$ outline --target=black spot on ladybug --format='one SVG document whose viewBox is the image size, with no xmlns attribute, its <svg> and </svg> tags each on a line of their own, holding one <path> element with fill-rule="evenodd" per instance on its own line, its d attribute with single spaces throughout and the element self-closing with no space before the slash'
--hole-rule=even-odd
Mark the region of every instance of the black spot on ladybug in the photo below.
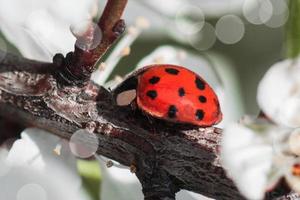
<svg viewBox="0 0 300 200">
<path fill-rule="evenodd" d="M 168 117 L 171 118 L 175 118 L 176 116 L 177 111 L 178 111 L 175 105 L 171 105 L 170 107 L 169 105 L 168 113 Z"/>
<path fill-rule="evenodd" d="M 178 95 L 181 97 L 185 95 L 185 91 L 184 88 L 179 88 L 178 91 Z"/>
<path fill-rule="evenodd" d="M 166 68 L 165 71 L 170 74 L 175 75 L 177 75 L 179 72 L 179 70 L 172 68 Z"/>
<path fill-rule="evenodd" d="M 157 96 L 157 92 L 154 90 L 151 90 L 147 91 L 146 95 L 152 99 L 153 101 Z"/>
<path fill-rule="evenodd" d="M 202 120 L 204 117 L 204 111 L 200 109 L 196 110 L 196 114 L 195 112 L 196 118 L 198 120 Z"/>
<path fill-rule="evenodd" d="M 206 103 L 207 102 L 207 98 L 206 97 L 201 95 L 201 96 L 198 97 L 199 101 L 202 103 Z"/>
<path fill-rule="evenodd" d="M 150 79 L 149 80 L 150 85 L 151 84 L 155 84 L 159 82 L 160 81 L 160 77 L 154 76 Z"/>
<path fill-rule="evenodd" d="M 203 90 L 205 89 L 205 84 L 200 78 L 196 77 L 195 82 L 196 85 L 198 89 Z"/>
</svg>

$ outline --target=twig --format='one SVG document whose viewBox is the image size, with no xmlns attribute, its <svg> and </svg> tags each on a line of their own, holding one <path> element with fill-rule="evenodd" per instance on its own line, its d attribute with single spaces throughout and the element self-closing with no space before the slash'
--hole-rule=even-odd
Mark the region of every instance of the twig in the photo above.
<svg viewBox="0 0 300 200">
<path fill-rule="evenodd" d="M 102 39 L 100 43 L 96 48 L 92 49 L 81 49 L 75 45 L 75 51 L 67 56 L 65 64 L 65 69 L 61 75 L 65 80 L 69 84 L 84 85 L 89 81 L 91 74 L 95 69 L 95 65 L 97 62 L 103 55 L 106 51 L 120 36 L 124 32 L 125 28 L 125 24 L 121 17 L 127 3 L 127 0 L 108 0 L 107 4 L 101 17 L 98 24 L 102 32 Z M 86 37 L 89 38 L 89 42 L 93 44 L 95 36 L 95 32 L 92 28 L 89 33 L 87 33 Z"/>
</svg>

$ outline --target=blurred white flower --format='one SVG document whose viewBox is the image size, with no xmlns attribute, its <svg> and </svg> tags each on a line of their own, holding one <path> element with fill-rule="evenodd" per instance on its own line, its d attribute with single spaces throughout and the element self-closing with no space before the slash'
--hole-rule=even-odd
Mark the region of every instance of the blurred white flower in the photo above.
<svg viewBox="0 0 300 200">
<path fill-rule="evenodd" d="M 289 137 L 288 144 L 289 147 L 291 152 L 296 155 L 299 156 L 300 156 L 300 129 L 298 128 L 294 130 L 293 130 L 290 135 Z"/>
<path fill-rule="evenodd" d="M 0 179 L 0 185 L 1 189 L 0 194 L 0 199 L 34 200 L 58 199 L 71 200 L 88 200 L 84 193 L 78 189 L 76 191 L 72 186 L 72 182 L 69 182 L 69 180 L 65 180 L 63 176 L 58 176 L 50 171 L 46 173 L 43 173 L 32 168 L 24 166 L 12 166 L 7 174 Z"/>
<path fill-rule="evenodd" d="M 34 200 L 49 199 L 67 199 L 65 200 L 87 199 L 84 192 L 80 190 L 81 184 L 81 179 L 77 173 L 76 160 L 70 150 L 67 142 L 62 140 L 58 137 L 44 131 L 30 128 L 22 132 L 21 139 L 16 140 L 6 156 L 0 158 L 1 165 L 7 170 L 1 170 L 0 188 L 2 188 L 0 192 L 0 199 Z M 59 142 L 61 145 L 60 155 L 55 154 L 53 150 Z"/>
<path fill-rule="evenodd" d="M 97 157 L 101 167 L 102 176 L 104 180 L 101 185 L 101 199 L 110 200 L 115 200 L 119 199 L 126 200 L 138 200 L 143 199 L 142 187 L 135 174 L 130 172 L 129 168 L 121 165 L 114 161 L 109 160 L 102 156 Z M 113 166 L 107 167 L 107 162 L 112 162 Z"/>
<path fill-rule="evenodd" d="M 300 111 L 299 113 L 300 105 L 300 66 L 299 59 L 291 60 L 293 59 L 289 59 L 281 62 L 277 63 L 270 68 L 264 76 L 260 83 L 258 88 L 257 99 L 259 105 L 262 111 L 272 120 L 278 124 L 283 125 L 290 127 L 300 127 Z"/>
<path fill-rule="evenodd" d="M 291 187 L 292 189 L 300 194 L 300 161 L 298 158 L 298 160 L 293 162 L 289 165 L 287 170 L 286 171 L 285 175 L 287 182 Z"/>
<path fill-rule="evenodd" d="M 241 124 L 232 124 L 227 127 L 224 132 L 222 143 L 222 163 L 224 167 L 227 171 L 229 176 L 234 180 L 241 193 L 245 196 L 250 199 L 262 199 L 267 185 L 267 175 L 271 167 L 272 161 L 272 140 L 268 139 L 270 133 L 268 130 L 272 127 L 265 127 L 266 131 L 261 134 L 256 134 L 256 132 L 250 128 Z"/>
<path fill-rule="evenodd" d="M 70 31 L 70 26 L 78 24 L 92 19 L 97 13 L 97 0 L 87 0 L 83 1 L 79 0 L 66 0 L 62 1 L 58 0 L 49 1 L 45 0 L 0 0 L 0 28 L 5 37 L 17 47 L 24 57 L 46 61 L 50 61 L 55 53 L 59 52 L 65 54 L 74 49 L 75 38 Z"/>
<path fill-rule="evenodd" d="M 299 151 L 299 147 L 297 146 L 293 149 L 289 142 L 290 141 L 291 133 L 296 131 L 299 135 L 299 130 L 295 130 L 288 128 L 277 126 L 261 119 L 251 119 L 247 118 L 247 119 L 238 124 L 239 123 L 231 124 L 225 129 L 223 137 L 221 153 L 222 163 L 228 174 L 234 181 L 242 194 L 248 199 L 263 199 L 265 192 L 273 188 L 282 176 L 284 177 L 289 181 L 292 188 L 296 188 L 300 183 L 299 179 L 294 178 L 295 176 L 291 176 L 292 172 L 292 167 L 297 161 L 297 157 L 295 157 L 294 150 Z"/>
<path fill-rule="evenodd" d="M 176 200 L 214 200 L 211 198 L 209 198 L 197 193 L 185 190 L 180 190 L 180 191 L 176 193 Z"/>
<path fill-rule="evenodd" d="M 230 177 L 234 180 L 242 194 L 251 199 L 262 199 L 265 192 L 270 189 L 276 184 L 280 177 L 285 177 L 291 188 L 300 193 L 300 167 L 298 167 L 300 151 L 300 116 L 299 112 L 300 106 L 300 67 L 299 58 L 293 60 L 289 59 L 275 64 L 265 74 L 258 87 L 257 100 L 261 109 L 276 125 L 264 120 L 263 123 L 260 119 L 244 121 L 239 124 L 232 124 L 225 129 L 222 145 L 222 161 Z"/>
</svg>

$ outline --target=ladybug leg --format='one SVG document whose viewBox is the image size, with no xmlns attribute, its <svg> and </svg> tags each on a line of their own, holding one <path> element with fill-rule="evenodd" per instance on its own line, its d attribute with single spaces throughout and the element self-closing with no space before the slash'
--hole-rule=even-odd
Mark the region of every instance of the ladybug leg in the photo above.
<svg viewBox="0 0 300 200">
<path fill-rule="evenodd" d="M 154 125 L 154 119 L 150 116 L 146 114 L 148 113 L 145 113 L 144 116 L 146 116 L 147 120 L 147 121 L 150 125 L 150 129 L 152 133 L 156 134 L 157 133 L 156 129 Z"/>
<path fill-rule="evenodd" d="M 134 115 L 138 113 L 139 111 L 138 106 L 136 100 L 135 100 L 130 103 L 130 107 Z"/>
<path fill-rule="evenodd" d="M 146 113 L 142 112 L 143 116 L 145 116 L 147 118 L 147 122 L 150 124 L 150 128 L 151 132 L 153 132 L 155 135 L 157 132 L 155 128 L 155 126 L 153 126 L 154 122 L 153 118 L 151 117 Z M 138 111 L 138 109 L 139 111 L 138 106 L 136 101 L 132 101 L 130 105 L 132 110 L 134 113 Z"/>
<path fill-rule="evenodd" d="M 135 111 L 137 110 L 138 106 L 137 107 L 137 102 L 136 101 L 132 101 L 130 105 L 132 110 Z"/>
</svg>

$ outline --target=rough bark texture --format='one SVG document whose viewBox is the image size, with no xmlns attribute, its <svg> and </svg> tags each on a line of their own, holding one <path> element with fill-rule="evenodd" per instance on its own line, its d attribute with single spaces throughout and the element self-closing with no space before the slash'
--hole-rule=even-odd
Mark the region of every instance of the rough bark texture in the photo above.
<svg viewBox="0 0 300 200">
<path fill-rule="evenodd" d="M 98 47 L 93 50 L 83 51 L 77 48 L 65 58 L 61 55 L 56 55 L 51 63 L 42 63 L 7 54 L 0 64 L 0 115 L 5 119 L 10 119 L 27 126 L 36 126 L 68 140 L 76 130 L 85 128 L 97 135 L 99 142 L 98 153 L 115 160 L 124 165 L 132 167 L 141 183 L 146 200 L 170 200 L 175 199 L 175 193 L 181 189 L 193 191 L 217 199 L 243 199 L 232 182 L 226 175 L 219 161 L 220 157 L 219 152 L 222 130 L 214 128 L 183 130 L 178 127 L 167 126 L 162 122 L 150 121 L 138 112 L 134 112 L 129 108 L 123 108 L 116 106 L 110 92 L 103 88 L 89 81 L 90 74 L 94 69 L 94 65 L 112 43 L 118 38 L 125 28 L 124 22 L 120 18 L 128 0 L 108 0 L 105 10 L 98 23 L 103 32 L 103 38 Z M 281 196 L 281 199 L 296 199 L 281 195 L 287 194 L 289 190 L 281 191 L 282 187 L 278 187 L 278 189 L 267 195 L 266 199 L 271 199 L 275 196 Z M 93 138 L 87 133 L 82 139 L 86 143 L 94 143 Z M 93 40 L 93 31 L 87 34 Z M 1 130 L 1 138 L 6 138 Z M 0 51 L 0 57 L 5 53 Z"/>
</svg>

